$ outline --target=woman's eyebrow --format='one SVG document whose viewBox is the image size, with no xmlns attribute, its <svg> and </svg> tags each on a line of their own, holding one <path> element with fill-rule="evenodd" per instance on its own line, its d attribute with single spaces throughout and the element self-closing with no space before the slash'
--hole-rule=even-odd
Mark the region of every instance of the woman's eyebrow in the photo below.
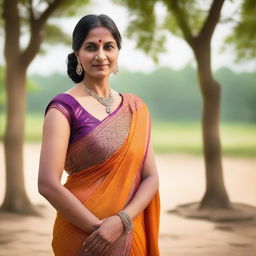
<svg viewBox="0 0 256 256">
<path fill-rule="evenodd" d="M 104 44 L 114 44 L 116 42 L 112 41 L 109 41 Z"/>
<path fill-rule="evenodd" d="M 84 44 L 97 44 L 97 42 L 87 41 L 89 42 L 85 42 Z M 113 44 L 116 42 L 112 41 L 108 41 L 103 44 Z"/>
<path fill-rule="evenodd" d="M 88 44 L 95 44 L 95 42 L 91 42 L 89 41 L 84 43 L 85 45 Z"/>
</svg>

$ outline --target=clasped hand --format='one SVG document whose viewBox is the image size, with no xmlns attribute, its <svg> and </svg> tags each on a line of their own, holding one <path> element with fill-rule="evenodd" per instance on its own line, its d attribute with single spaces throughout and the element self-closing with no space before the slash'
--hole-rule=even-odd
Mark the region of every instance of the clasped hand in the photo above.
<svg viewBox="0 0 256 256">
<path fill-rule="evenodd" d="M 84 245 L 82 250 L 83 252 L 78 256 L 91 256 L 89 255 L 96 256 L 101 256 L 105 255 L 105 254 L 113 243 L 120 237 L 124 229 L 124 226 L 119 216 L 115 215 L 114 215 L 100 221 L 98 225 L 100 227 L 90 234 L 88 238 L 84 241 L 83 245 Z"/>
</svg>

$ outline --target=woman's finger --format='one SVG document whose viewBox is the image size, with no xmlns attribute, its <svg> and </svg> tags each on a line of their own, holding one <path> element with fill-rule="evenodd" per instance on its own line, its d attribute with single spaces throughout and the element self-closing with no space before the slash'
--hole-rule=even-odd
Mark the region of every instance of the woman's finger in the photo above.
<svg viewBox="0 0 256 256">
<path fill-rule="evenodd" d="M 93 242 L 94 238 L 95 239 L 97 235 L 97 230 L 95 231 L 85 240 L 83 244 L 87 246 L 88 245 Z"/>
<path fill-rule="evenodd" d="M 101 248 L 99 248 L 98 256 L 104 256 L 104 248 L 107 246 L 104 244 L 102 244 Z"/>
<path fill-rule="evenodd" d="M 97 256 L 100 255 L 100 254 L 104 247 L 104 243 L 102 241 L 100 242 L 99 240 L 99 242 L 94 245 L 94 246 L 89 249 L 89 251 L 91 254 L 96 256 L 97 254 Z"/>
<path fill-rule="evenodd" d="M 110 244 L 105 244 L 105 245 L 102 249 L 101 254 L 100 252 L 99 256 L 108 256 L 109 255 L 108 251 L 110 247 Z"/>
<path fill-rule="evenodd" d="M 86 245 L 86 249 L 87 247 L 88 251 L 93 252 L 97 251 L 99 246 L 103 243 L 104 243 L 103 239 L 98 235 L 100 234 L 98 234 L 93 241 L 90 242 L 90 244 Z"/>
</svg>

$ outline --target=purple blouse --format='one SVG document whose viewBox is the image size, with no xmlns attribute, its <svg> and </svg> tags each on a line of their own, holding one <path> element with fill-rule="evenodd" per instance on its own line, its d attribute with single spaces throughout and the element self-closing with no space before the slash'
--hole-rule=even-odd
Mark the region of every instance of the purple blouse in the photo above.
<svg viewBox="0 0 256 256">
<path fill-rule="evenodd" d="M 61 93 L 57 95 L 50 101 L 45 110 L 45 116 L 49 109 L 53 107 L 57 109 L 65 116 L 69 123 L 71 130 L 69 144 L 71 144 L 78 140 L 83 136 L 88 133 L 92 130 L 104 120 L 109 117 L 115 114 L 122 105 L 123 103 L 123 96 L 120 92 L 119 94 L 122 98 L 122 100 L 118 107 L 108 116 L 102 120 L 100 120 L 95 117 L 88 112 L 86 110 L 74 97 L 69 94 L 65 93 Z"/>
</svg>

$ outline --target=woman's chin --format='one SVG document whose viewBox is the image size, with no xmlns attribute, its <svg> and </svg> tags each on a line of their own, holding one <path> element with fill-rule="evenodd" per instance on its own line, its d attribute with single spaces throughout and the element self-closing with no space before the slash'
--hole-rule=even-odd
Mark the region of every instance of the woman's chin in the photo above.
<svg viewBox="0 0 256 256">
<path fill-rule="evenodd" d="M 94 73 L 90 75 L 91 77 L 98 80 L 99 79 L 103 79 L 107 77 L 112 73 L 110 72 L 103 71 L 105 72 L 101 71 L 97 71 L 99 72 L 92 72 Z"/>
</svg>

